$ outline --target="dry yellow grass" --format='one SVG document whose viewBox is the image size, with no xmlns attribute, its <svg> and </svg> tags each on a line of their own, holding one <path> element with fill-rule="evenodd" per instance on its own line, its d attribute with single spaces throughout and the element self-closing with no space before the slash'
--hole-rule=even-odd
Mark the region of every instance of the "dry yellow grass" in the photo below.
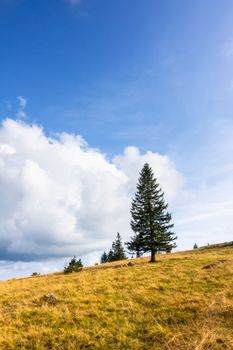
<svg viewBox="0 0 233 350">
<path fill-rule="evenodd" d="M 171 254 L 159 256 L 157 264 L 149 264 L 147 258 L 131 260 L 134 266 L 121 266 L 121 262 L 87 268 L 81 272 L 69 275 L 57 274 L 10 281 L 0 283 L 0 349 L 63 349 L 71 350 L 88 349 L 131 349 L 176 350 L 233 349 L 233 247 L 228 247 Z M 40 298 L 49 293 L 55 294 L 59 302 L 50 305 Z M 214 264 L 210 268 L 202 269 L 209 264 Z"/>
</svg>

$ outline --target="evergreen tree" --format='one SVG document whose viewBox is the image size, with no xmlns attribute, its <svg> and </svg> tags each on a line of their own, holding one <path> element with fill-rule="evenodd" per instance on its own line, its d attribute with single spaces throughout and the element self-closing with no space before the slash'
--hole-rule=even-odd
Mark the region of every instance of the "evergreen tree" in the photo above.
<svg viewBox="0 0 233 350">
<path fill-rule="evenodd" d="M 112 248 L 114 261 L 122 260 L 127 259 L 124 249 L 124 247 L 122 243 L 122 239 L 120 233 L 118 232 L 115 240 L 112 245 Z"/>
<path fill-rule="evenodd" d="M 127 257 L 125 253 L 123 244 L 122 243 L 122 239 L 119 233 L 117 233 L 116 239 L 113 241 L 112 246 L 108 253 L 104 252 L 101 257 L 101 263 L 109 262 L 127 259 Z"/>
<path fill-rule="evenodd" d="M 197 249 L 198 247 L 197 243 L 195 243 L 193 247 L 193 249 Z"/>
<path fill-rule="evenodd" d="M 101 263 L 105 263 L 108 262 L 108 256 L 106 252 L 104 252 L 101 257 Z"/>
<path fill-rule="evenodd" d="M 110 262 L 115 260 L 114 257 L 113 251 L 114 250 L 110 249 L 107 256 L 107 261 Z"/>
<path fill-rule="evenodd" d="M 133 254 L 136 253 L 136 258 L 139 258 L 143 253 L 143 248 L 141 236 L 140 234 L 136 234 L 132 237 L 131 237 L 130 241 L 125 243 L 126 246 L 129 253 Z"/>
<path fill-rule="evenodd" d="M 131 206 L 131 213 L 132 217 L 131 224 L 131 228 L 140 239 L 141 243 L 141 249 L 145 252 L 151 252 L 151 258 L 150 262 L 155 262 L 156 253 L 171 251 L 176 245 L 173 241 L 177 238 L 171 230 L 174 225 L 170 223 L 171 219 L 171 214 L 167 212 L 167 205 L 164 200 L 164 195 L 159 186 L 151 168 L 147 162 L 142 169 L 139 178 L 137 186 L 137 190 Z"/>
</svg>

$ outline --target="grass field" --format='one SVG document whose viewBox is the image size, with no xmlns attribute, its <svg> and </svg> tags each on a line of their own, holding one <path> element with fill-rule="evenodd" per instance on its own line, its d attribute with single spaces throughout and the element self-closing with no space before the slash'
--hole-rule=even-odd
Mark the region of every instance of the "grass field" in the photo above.
<svg viewBox="0 0 233 350">
<path fill-rule="evenodd" d="M 68 275 L 56 274 L 9 281 L 0 283 L 0 349 L 65 349 L 69 350 L 90 349 L 146 349 L 182 350 L 223 349 L 233 349 L 233 247 L 203 249 L 158 256 L 158 262 L 150 265 L 147 258 L 130 260 L 134 265 L 127 266 L 129 261 L 104 264 L 85 269 L 81 272 Z M 54 293 L 58 301 L 50 304 L 44 300 L 43 295 Z"/>
</svg>

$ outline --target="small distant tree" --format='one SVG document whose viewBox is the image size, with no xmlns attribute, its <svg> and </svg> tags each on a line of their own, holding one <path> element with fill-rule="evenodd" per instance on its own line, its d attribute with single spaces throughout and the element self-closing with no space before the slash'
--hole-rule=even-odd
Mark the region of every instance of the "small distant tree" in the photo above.
<svg viewBox="0 0 233 350">
<path fill-rule="evenodd" d="M 108 258 L 107 262 L 108 261 L 109 262 L 114 261 L 114 254 L 112 249 L 110 249 L 107 256 Z"/>
<path fill-rule="evenodd" d="M 119 232 L 117 232 L 117 235 L 115 240 L 112 245 L 113 256 L 113 260 L 115 261 L 127 259 L 127 257 L 125 253 L 124 247 L 123 245 L 121 236 Z"/>
<path fill-rule="evenodd" d="M 197 249 L 198 247 L 197 243 L 195 243 L 193 247 L 193 249 Z"/>
<path fill-rule="evenodd" d="M 143 246 L 142 239 L 140 235 L 141 234 L 135 234 L 134 236 L 130 238 L 130 241 L 125 243 L 126 247 L 128 252 L 133 255 L 135 252 L 137 258 L 141 257 L 143 253 Z"/>
<path fill-rule="evenodd" d="M 64 268 L 64 273 L 66 274 L 74 272 L 78 272 L 82 270 L 83 266 L 81 259 L 77 260 L 75 256 L 74 256 L 69 263 L 67 267 Z"/>
<path fill-rule="evenodd" d="M 164 194 L 161 190 L 151 168 L 147 162 L 141 170 L 137 186 L 137 190 L 131 206 L 131 213 L 132 217 L 131 224 L 131 228 L 140 239 L 141 241 L 141 249 L 145 252 L 151 252 L 151 257 L 150 262 L 155 262 L 156 253 L 170 251 L 177 246 L 174 242 L 177 238 L 171 230 L 174 225 L 170 223 L 171 219 L 171 214 L 167 212 L 167 205 L 164 200 Z"/>
<path fill-rule="evenodd" d="M 101 257 L 101 263 L 105 263 L 108 262 L 108 256 L 106 252 L 104 252 Z"/>
<path fill-rule="evenodd" d="M 112 246 L 108 253 L 104 252 L 101 257 L 101 263 L 109 262 L 127 259 L 127 258 L 122 241 L 121 235 L 118 232 L 115 240 L 113 241 Z"/>
</svg>

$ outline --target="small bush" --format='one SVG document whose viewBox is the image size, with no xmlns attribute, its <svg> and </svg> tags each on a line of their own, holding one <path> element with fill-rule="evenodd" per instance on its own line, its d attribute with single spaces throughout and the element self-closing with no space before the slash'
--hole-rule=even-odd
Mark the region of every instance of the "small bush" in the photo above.
<svg viewBox="0 0 233 350">
<path fill-rule="evenodd" d="M 78 272 L 82 270 L 83 266 L 81 259 L 77 260 L 75 256 L 74 256 L 69 263 L 68 266 L 67 265 L 64 269 L 64 272 L 65 274 L 74 272 Z"/>
<path fill-rule="evenodd" d="M 31 276 L 40 276 L 40 273 L 36 272 L 33 272 Z"/>
</svg>

